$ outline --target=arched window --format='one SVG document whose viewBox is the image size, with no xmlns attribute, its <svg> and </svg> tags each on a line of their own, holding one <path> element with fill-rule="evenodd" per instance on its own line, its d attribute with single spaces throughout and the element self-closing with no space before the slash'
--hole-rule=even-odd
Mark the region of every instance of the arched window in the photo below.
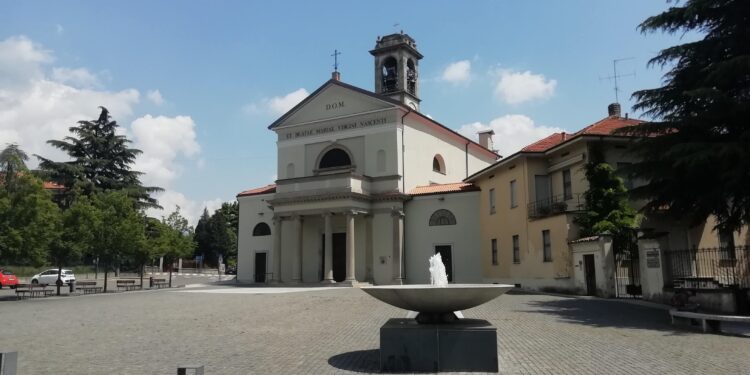
<svg viewBox="0 0 750 375">
<path fill-rule="evenodd" d="M 319 169 L 339 167 L 351 166 L 351 160 L 347 152 L 339 148 L 333 148 L 326 152 L 320 160 L 319 165 Z"/>
<path fill-rule="evenodd" d="M 455 217 L 451 211 L 444 209 L 439 209 L 433 213 L 430 217 L 429 222 L 429 226 L 455 225 L 456 225 L 456 221 Z"/>
<path fill-rule="evenodd" d="M 253 230 L 253 236 L 266 236 L 271 235 L 271 231 L 269 225 L 265 223 L 261 222 L 256 225 Z"/>
<path fill-rule="evenodd" d="M 393 57 L 389 57 L 384 60 L 382 67 L 382 88 L 383 92 L 388 92 L 396 90 L 398 85 L 398 64 L 397 60 Z"/>
<path fill-rule="evenodd" d="M 433 159 L 433 171 L 445 174 L 445 164 L 442 156 L 438 154 L 436 154 Z"/>
<path fill-rule="evenodd" d="M 377 171 L 380 172 L 385 172 L 386 168 L 386 156 L 385 151 L 381 149 L 377 151 L 377 160 L 376 158 L 377 164 Z"/>
<path fill-rule="evenodd" d="M 295 176 L 295 167 L 294 163 L 288 163 L 286 169 L 286 178 L 294 178 Z"/>
</svg>

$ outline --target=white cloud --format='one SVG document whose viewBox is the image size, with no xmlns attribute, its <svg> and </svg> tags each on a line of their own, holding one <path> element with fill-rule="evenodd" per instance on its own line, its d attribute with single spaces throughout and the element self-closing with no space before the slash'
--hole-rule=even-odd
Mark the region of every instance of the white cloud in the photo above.
<svg viewBox="0 0 750 375">
<path fill-rule="evenodd" d="M 60 68 L 56 67 L 52 69 L 52 80 L 61 83 L 82 88 L 96 88 L 101 86 L 100 82 L 97 76 L 84 68 L 78 68 L 74 69 L 68 68 Z"/>
<path fill-rule="evenodd" d="M 145 115 L 133 121 L 130 128 L 133 134 L 133 139 L 136 147 L 143 151 L 136 161 L 136 169 L 146 173 L 142 178 L 144 184 L 165 187 L 169 187 L 171 183 L 181 172 L 177 158 L 180 156 L 191 157 L 196 155 L 201 151 L 196 139 L 195 124 L 189 116 L 170 117 Z"/>
<path fill-rule="evenodd" d="M 283 96 L 279 96 L 270 98 L 265 98 L 258 102 L 248 104 L 243 107 L 243 110 L 248 113 L 269 112 L 276 115 L 284 114 L 308 96 L 309 96 L 309 92 L 303 87 Z"/>
<path fill-rule="evenodd" d="M 470 123 L 461 126 L 458 131 L 461 134 L 476 141 L 478 139 L 477 132 L 485 130 L 492 129 L 495 133 L 493 137 L 494 147 L 502 156 L 508 156 L 518 151 L 525 146 L 548 136 L 553 133 L 564 131 L 561 128 L 536 125 L 532 119 L 524 115 L 514 114 L 495 118 L 487 124 L 479 122 Z"/>
<path fill-rule="evenodd" d="M 549 98 L 553 95 L 558 81 L 551 79 L 546 79 L 544 75 L 538 74 L 534 74 L 530 71 L 518 72 L 510 70 L 501 70 L 499 73 L 499 80 L 495 88 L 495 92 L 496 96 L 506 103 L 514 105 L 532 100 Z"/>
<path fill-rule="evenodd" d="M 152 217 L 159 218 L 167 216 L 175 210 L 176 206 L 179 206 L 181 215 L 187 219 L 190 225 L 195 226 L 200 218 L 204 208 L 208 209 L 209 214 L 212 214 L 216 209 L 220 208 L 224 201 L 218 198 L 213 199 L 200 202 L 197 202 L 188 198 L 182 193 L 172 190 L 167 190 L 163 192 L 155 195 L 163 209 L 163 210 L 150 209 L 146 211 L 147 215 Z"/>
<path fill-rule="evenodd" d="M 443 72 L 441 76 L 441 80 L 455 84 L 466 83 L 470 81 L 471 77 L 471 62 L 468 60 L 462 60 L 453 63 L 447 66 Z"/>
<path fill-rule="evenodd" d="M 164 101 L 164 100 L 159 90 L 151 90 L 147 93 L 146 97 L 154 104 L 158 106 L 162 105 Z"/>
<path fill-rule="evenodd" d="M 51 52 L 34 43 L 28 38 L 24 36 L 14 36 L 0 41 L 0 100 L 4 91 L 15 88 L 19 85 L 24 85 L 33 80 L 40 79 L 44 77 L 43 65 L 53 62 L 53 57 Z"/>
</svg>

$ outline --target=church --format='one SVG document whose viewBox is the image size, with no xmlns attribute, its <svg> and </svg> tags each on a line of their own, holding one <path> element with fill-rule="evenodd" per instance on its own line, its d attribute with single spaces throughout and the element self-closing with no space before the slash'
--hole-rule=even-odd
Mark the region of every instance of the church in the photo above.
<svg viewBox="0 0 750 375">
<path fill-rule="evenodd" d="M 343 83 L 338 71 L 325 83 L 267 128 L 277 134 L 277 179 L 273 184 L 241 192 L 237 196 L 240 211 L 238 249 L 237 280 L 244 283 L 367 284 L 404 284 L 429 283 L 428 258 L 437 252 L 441 255 L 451 282 L 482 282 L 479 235 L 479 188 L 462 180 L 495 162 L 500 157 L 492 148 L 492 131 L 480 134 L 478 144 L 420 112 L 419 52 L 415 40 L 402 32 L 379 38 L 370 53 L 374 59 L 374 92 Z"/>
</svg>

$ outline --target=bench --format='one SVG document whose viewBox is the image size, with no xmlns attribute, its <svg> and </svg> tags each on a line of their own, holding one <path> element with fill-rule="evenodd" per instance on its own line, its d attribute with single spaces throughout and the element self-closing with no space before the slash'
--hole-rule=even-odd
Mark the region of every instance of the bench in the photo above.
<svg viewBox="0 0 750 375">
<path fill-rule="evenodd" d="M 47 289 L 48 284 L 35 284 L 17 284 L 15 290 L 17 299 L 45 297 L 55 294 L 55 290 Z"/>
<path fill-rule="evenodd" d="M 136 285 L 136 280 L 132 279 L 127 279 L 125 280 L 121 279 L 116 281 L 116 285 L 118 290 L 123 289 L 126 291 L 137 290 L 135 289 L 140 289 L 140 285 Z"/>
<path fill-rule="evenodd" d="M 721 332 L 720 323 L 722 321 L 726 321 L 750 323 L 750 316 L 721 315 L 717 314 L 702 313 L 687 311 L 683 311 L 675 309 L 670 309 L 669 313 L 673 324 L 675 324 L 677 318 L 692 319 L 701 321 L 701 324 L 703 332 L 709 332 L 709 330 L 715 332 Z"/>
<path fill-rule="evenodd" d="M 95 281 L 80 281 L 76 283 L 76 289 L 82 291 L 84 295 L 89 294 L 101 293 L 103 289 L 103 287 L 101 286 L 97 286 L 97 282 Z"/>
<path fill-rule="evenodd" d="M 161 289 L 159 288 L 164 288 L 168 287 L 168 283 L 166 279 L 153 279 L 152 282 L 152 288 Z"/>
</svg>

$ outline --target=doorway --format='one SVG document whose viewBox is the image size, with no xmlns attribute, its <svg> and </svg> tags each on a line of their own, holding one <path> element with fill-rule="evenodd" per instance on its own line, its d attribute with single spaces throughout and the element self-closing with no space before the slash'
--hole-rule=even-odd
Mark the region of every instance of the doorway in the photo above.
<svg viewBox="0 0 750 375">
<path fill-rule="evenodd" d="M 342 233 L 332 233 L 332 259 L 333 279 L 337 282 L 343 282 L 346 278 L 346 232 Z M 321 266 L 322 264 L 321 275 L 325 276 L 325 271 L 326 267 L 325 262 L 325 234 L 322 234 L 322 252 Z"/>
<path fill-rule="evenodd" d="M 254 279 L 256 283 L 266 283 L 266 264 L 267 252 L 255 252 L 255 274 Z"/>
<path fill-rule="evenodd" d="M 586 294 L 592 296 L 596 296 L 596 280 L 595 269 L 594 254 L 588 254 L 583 256 L 584 260 L 584 274 L 586 286 Z"/>
<path fill-rule="evenodd" d="M 449 282 L 453 282 L 453 278 L 452 255 L 452 245 L 435 245 L 435 254 L 440 254 L 441 258 L 446 270 L 447 277 Z"/>
</svg>

